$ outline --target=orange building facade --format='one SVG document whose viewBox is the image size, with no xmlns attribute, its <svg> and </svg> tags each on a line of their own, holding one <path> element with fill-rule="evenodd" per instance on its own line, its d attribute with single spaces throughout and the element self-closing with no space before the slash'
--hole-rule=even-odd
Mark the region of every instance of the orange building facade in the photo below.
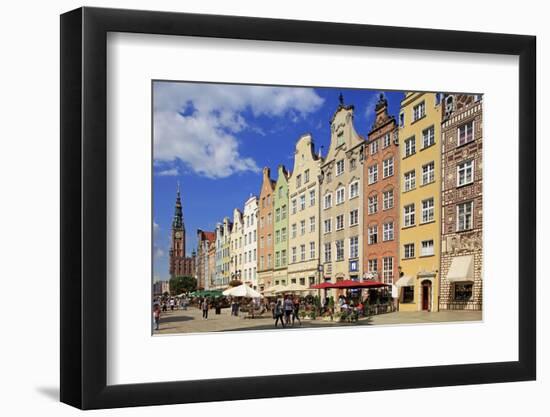
<svg viewBox="0 0 550 417">
<path fill-rule="evenodd" d="M 388 104 L 382 93 L 375 108 L 375 119 L 369 135 L 365 154 L 367 162 L 363 164 L 364 173 L 363 212 L 364 217 L 363 226 L 363 269 L 365 277 L 381 281 L 388 284 L 393 284 L 398 278 L 399 244 L 398 246 L 399 214 L 398 200 L 399 196 L 399 152 L 397 136 L 397 124 L 395 118 L 388 114 Z"/>
<path fill-rule="evenodd" d="M 258 232 L 258 277 L 259 287 L 262 291 L 271 286 L 273 281 L 274 261 L 274 197 L 275 183 L 270 176 L 270 169 L 266 167 L 263 170 L 263 179 L 258 203 L 259 207 Z"/>
</svg>

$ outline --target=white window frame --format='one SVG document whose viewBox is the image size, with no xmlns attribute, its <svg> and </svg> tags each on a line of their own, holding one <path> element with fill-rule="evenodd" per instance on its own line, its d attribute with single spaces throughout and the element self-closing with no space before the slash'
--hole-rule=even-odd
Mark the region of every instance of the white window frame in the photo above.
<svg viewBox="0 0 550 417">
<path fill-rule="evenodd" d="M 457 182 L 456 186 L 458 187 L 471 184 L 474 182 L 475 170 L 474 171 L 475 165 L 475 161 L 476 160 L 472 159 L 457 164 Z M 468 170 L 472 172 L 471 173 L 470 181 L 465 181 L 461 184 L 460 177 L 460 173 L 462 169 L 466 170 L 465 171 L 464 179 L 468 178 L 467 177 L 466 172 L 467 174 Z M 463 168 L 463 167 L 467 164 L 471 164 L 469 168 Z"/>
<path fill-rule="evenodd" d="M 383 257 L 383 265 L 382 272 L 384 283 L 389 284 L 393 283 L 393 276 L 394 262 L 393 257 L 389 256 L 390 257 Z"/>
<path fill-rule="evenodd" d="M 394 206 L 394 189 L 390 189 L 392 190 L 384 191 L 383 194 L 383 210 L 387 210 L 393 208 Z M 391 198 L 387 198 L 387 195 L 391 196 Z M 388 205 L 388 201 L 389 203 L 391 200 L 391 205 Z"/>
<path fill-rule="evenodd" d="M 371 155 L 377 153 L 378 151 L 378 139 L 374 140 L 370 143 L 370 153 Z"/>
<path fill-rule="evenodd" d="M 413 203 L 406 205 L 403 207 L 404 223 L 404 227 L 408 227 L 416 225 L 415 224 L 415 205 L 416 204 Z M 413 209 L 411 210 L 407 210 L 411 208 Z"/>
<path fill-rule="evenodd" d="M 463 203 L 457 204 L 457 219 L 456 230 L 459 231 L 464 231 L 471 230 L 473 229 L 474 215 L 474 203 L 473 201 L 469 201 Z M 470 216 L 469 225 L 471 227 L 460 227 L 461 219 L 460 207 L 470 205 L 470 209 L 469 216 Z M 466 213 L 463 214 L 466 215 Z"/>
<path fill-rule="evenodd" d="M 344 240 L 342 239 L 335 241 L 336 249 L 336 261 L 342 261 L 345 259 L 345 255 Z M 342 254 L 341 255 L 341 256 L 338 255 Z"/>
<path fill-rule="evenodd" d="M 403 258 L 406 259 L 411 259 L 415 257 L 415 247 L 414 243 L 408 243 L 403 245 Z M 412 252 L 411 250 L 412 248 Z"/>
<path fill-rule="evenodd" d="M 315 243 L 316 242 L 312 241 L 310 243 L 310 259 L 315 259 L 316 255 L 315 250 Z"/>
<path fill-rule="evenodd" d="M 359 257 L 359 245 L 358 236 L 353 236 L 349 238 L 349 257 L 353 259 Z"/>
<path fill-rule="evenodd" d="M 338 231 L 344 229 L 345 223 L 344 214 L 341 214 L 336 216 L 336 221 L 335 230 Z"/>
<path fill-rule="evenodd" d="M 414 135 L 404 140 L 404 157 L 407 157 L 415 154 L 416 152 L 416 142 L 415 137 Z"/>
<path fill-rule="evenodd" d="M 429 256 L 433 256 L 435 253 L 435 247 L 434 240 L 432 239 L 427 239 L 429 240 L 425 240 L 421 241 L 421 251 L 420 256 L 422 257 Z M 431 243 L 431 246 L 424 245 L 429 243 Z M 430 249 L 431 247 L 431 251 L 427 251 L 427 249 Z"/>
<path fill-rule="evenodd" d="M 474 141 L 475 139 L 475 121 L 471 121 L 467 122 L 457 127 L 457 147 L 465 145 Z M 460 129 L 471 124 L 472 127 L 471 140 L 461 143 L 460 138 Z"/>
<path fill-rule="evenodd" d="M 405 192 L 408 191 L 414 190 L 416 187 L 416 172 L 414 169 L 412 170 L 404 173 L 404 186 L 403 188 Z"/>
<path fill-rule="evenodd" d="M 324 229 L 323 229 L 325 234 L 333 232 L 332 231 L 332 219 L 330 218 L 324 220 L 323 225 Z"/>
<path fill-rule="evenodd" d="M 351 199 L 355 198 L 359 196 L 359 181 L 353 181 L 349 186 L 349 199 Z M 354 189 L 355 187 L 355 192 L 353 191 Z"/>
<path fill-rule="evenodd" d="M 300 202 L 300 211 L 301 211 L 305 210 L 306 206 L 306 200 L 305 193 L 304 193 L 299 196 Z"/>
<path fill-rule="evenodd" d="M 394 226 L 394 222 L 387 222 L 383 224 L 383 241 L 390 241 L 394 240 L 394 232 L 395 228 Z"/>
<path fill-rule="evenodd" d="M 383 149 L 389 147 L 391 143 L 391 135 L 392 134 L 388 133 L 384 135 L 383 140 Z"/>
<path fill-rule="evenodd" d="M 326 193 L 323 199 L 323 205 L 324 209 L 328 209 L 332 207 L 332 193 L 328 193 L 327 195 Z"/>
<path fill-rule="evenodd" d="M 311 216 L 309 219 L 309 224 L 310 222 L 309 229 L 310 233 L 315 232 L 316 226 L 315 216 Z"/>
<path fill-rule="evenodd" d="M 351 210 L 349 214 L 349 225 L 351 226 L 355 226 L 359 224 L 358 220 L 359 220 L 358 208 L 353 210 Z"/>
<path fill-rule="evenodd" d="M 435 182 L 435 161 L 432 161 L 422 166 L 422 185 L 424 185 Z M 425 170 L 430 167 L 433 169 L 429 170 Z"/>
<path fill-rule="evenodd" d="M 332 254 L 331 248 L 331 244 L 330 242 L 324 244 L 324 255 L 325 263 L 331 262 Z"/>
<path fill-rule="evenodd" d="M 430 198 L 422 200 L 422 223 L 426 223 L 433 222 L 435 219 L 435 201 L 433 197 Z M 431 202 L 431 206 L 426 207 L 425 203 L 426 204 L 428 203 Z"/>
<path fill-rule="evenodd" d="M 310 190 L 309 197 L 310 195 L 310 207 L 314 206 L 316 201 L 316 191 L 314 190 Z"/>
<path fill-rule="evenodd" d="M 375 226 L 369 226 L 368 229 L 368 244 L 370 245 L 379 243 L 378 242 L 378 225 L 373 225 Z M 376 239 L 376 241 L 373 240 Z"/>
<path fill-rule="evenodd" d="M 339 205 L 344 203 L 345 201 L 345 187 L 343 186 L 341 187 L 339 187 L 336 191 L 336 205 Z"/>
<path fill-rule="evenodd" d="M 378 196 L 377 194 L 368 197 L 368 213 L 369 215 L 374 214 L 378 211 Z"/>
<path fill-rule="evenodd" d="M 376 183 L 378 180 L 378 164 L 374 164 L 368 167 L 368 185 Z"/>
<path fill-rule="evenodd" d="M 393 156 L 384 160 L 383 161 L 383 178 L 387 178 L 394 175 L 394 160 Z"/>
<path fill-rule="evenodd" d="M 424 149 L 429 147 L 435 145 L 435 127 L 434 125 L 422 130 L 422 148 Z M 428 135 L 425 134 L 428 133 Z M 428 139 L 428 141 L 425 140 Z"/>
<path fill-rule="evenodd" d="M 426 108 L 425 101 L 423 101 L 418 104 L 414 106 L 413 107 L 413 121 L 416 121 L 424 117 L 426 113 Z"/>
<path fill-rule="evenodd" d="M 343 174 L 345 170 L 345 161 L 346 160 L 342 159 L 336 162 L 336 176 L 339 176 Z"/>
</svg>

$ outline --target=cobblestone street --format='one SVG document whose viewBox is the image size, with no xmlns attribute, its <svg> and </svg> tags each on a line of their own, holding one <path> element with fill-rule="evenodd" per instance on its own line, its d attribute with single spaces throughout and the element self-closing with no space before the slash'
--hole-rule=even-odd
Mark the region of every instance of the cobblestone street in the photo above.
<svg viewBox="0 0 550 417">
<path fill-rule="evenodd" d="M 258 318 L 231 317 L 229 308 L 222 309 L 221 315 L 214 314 L 214 310 L 210 310 L 207 320 L 202 319 L 202 312 L 195 307 L 189 307 L 188 310 L 169 311 L 161 315 L 160 330 L 153 333 L 158 334 L 167 334 L 251 330 L 275 330 L 274 322 L 270 313 Z M 422 312 L 396 312 L 374 316 L 369 319 L 361 319 L 356 323 L 346 323 L 317 320 L 302 320 L 301 326 L 297 321 L 294 327 L 286 327 L 287 330 L 306 328 L 318 328 L 339 326 L 376 325 L 418 324 L 446 322 L 478 321 L 482 319 L 482 313 L 478 311 L 443 311 L 434 313 Z M 278 329 L 282 329 L 279 324 Z"/>
</svg>

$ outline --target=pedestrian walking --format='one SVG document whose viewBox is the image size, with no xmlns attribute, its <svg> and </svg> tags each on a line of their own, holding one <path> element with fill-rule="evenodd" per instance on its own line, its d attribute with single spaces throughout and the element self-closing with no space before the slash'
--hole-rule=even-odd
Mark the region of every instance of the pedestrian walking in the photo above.
<svg viewBox="0 0 550 417">
<path fill-rule="evenodd" d="M 294 326 L 294 323 L 296 319 L 299 322 L 300 326 L 302 325 L 301 321 L 299 317 L 300 303 L 300 301 L 298 297 L 297 296 L 294 300 L 294 307 L 292 315 L 292 326 Z"/>
<path fill-rule="evenodd" d="M 202 318 L 204 319 L 208 319 L 208 311 L 209 307 L 207 298 L 204 298 L 203 302 L 202 303 Z"/>
<path fill-rule="evenodd" d="M 283 317 L 283 315 L 284 317 L 283 308 L 280 300 L 278 300 L 274 308 L 275 326 L 276 327 L 277 327 L 279 320 L 281 323 L 281 325 L 284 329 L 285 325 Z"/>
<path fill-rule="evenodd" d="M 153 308 L 153 317 L 155 328 L 155 330 L 159 330 L 159 326 L 160 320 L 161 310 L 159 304 L 156 303 Z"/>
<path fill-rule="evenodd" d="M 284 299 L 284 304 L 283 309 L 284 307 L 285 320 L 285 324 L 290 326 L 291 322 L 291 316 L 294 309 L 294 304 L 290 296 L 287 296 L 285 300 Z"/>
</svg>

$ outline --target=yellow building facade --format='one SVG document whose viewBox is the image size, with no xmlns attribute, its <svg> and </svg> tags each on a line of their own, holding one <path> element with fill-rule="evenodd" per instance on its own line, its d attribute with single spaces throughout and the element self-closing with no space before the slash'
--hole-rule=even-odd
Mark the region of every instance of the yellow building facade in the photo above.
<svg viewBox="0 0 550 417">
<path fill-rule="evenodd" d="M 439 299 L 439 281 L 441 218 L 440 207 L 441 179 L 441 96 L 436 93 L 426 93 L 408 92 L 402 101 L 399 118 L 400 178 L 400 186 L 399 205 L 401 218 L 399 244 L 400 259 L 399 266 L 399 280 L 396 282 L 400 311 L 438 311 Z"/>
</svg>

